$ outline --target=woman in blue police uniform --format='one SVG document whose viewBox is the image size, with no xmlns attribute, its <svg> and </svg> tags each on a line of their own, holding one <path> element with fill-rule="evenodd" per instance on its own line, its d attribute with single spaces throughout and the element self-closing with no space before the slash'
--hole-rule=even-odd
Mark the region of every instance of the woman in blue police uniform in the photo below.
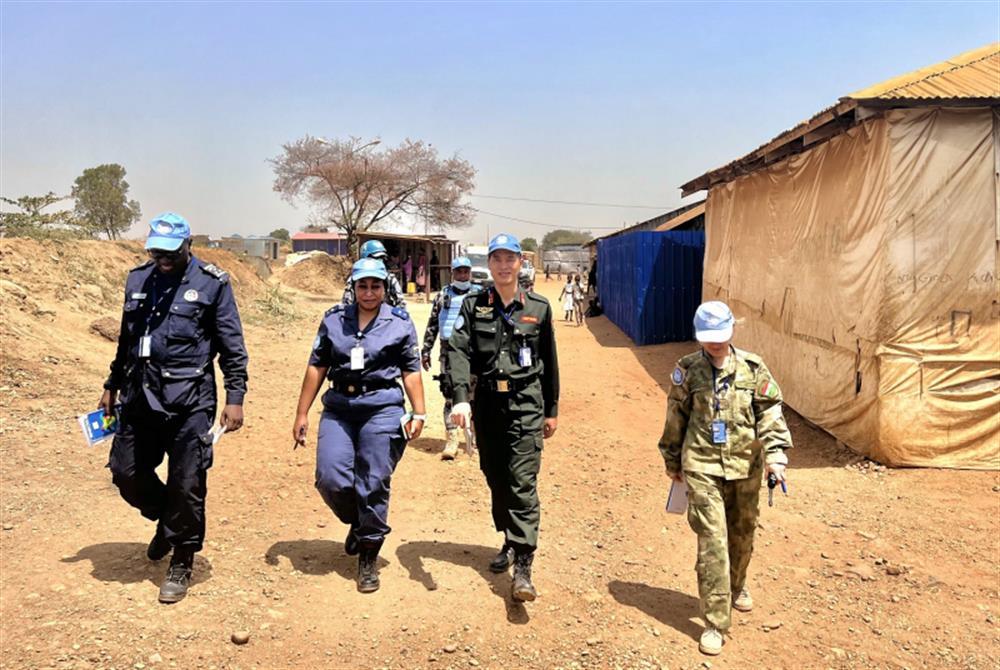
<svg viewBox="0 0 1000 670">
<path fill-rule="evenodd" d="M 354 264 L 351 279 L 357 302 L 347 306 L 337 305 L 327 311 L 320 325 L 302 385 L 293 432 L 296 446 L 305 444 L 308 422 L 308 412 L 325 378 L 330 380 L 330 387 L 323 397 L 323 413 L 319 424 L 316 475 L 316 488 L 338 519 L 350 526 L 345 544 L 346 554 L 359 555 L 358 590 L 366 594 L 378 590 L 377 555 L 390 528 L 387 522 L 391 475 L 402 455 L 406 441 L 401 424 L 404 414 L 403 390 L 397 381 L 401 378 L 414 413 L 405 428 L 411 440 L 419 436 L 425 421 L 424 395 L 420 371 L 420 352 L 415 328 L 404 308 L 386 306 L 387 271 L 381 261 L 367 257 Z"/>
</svg>

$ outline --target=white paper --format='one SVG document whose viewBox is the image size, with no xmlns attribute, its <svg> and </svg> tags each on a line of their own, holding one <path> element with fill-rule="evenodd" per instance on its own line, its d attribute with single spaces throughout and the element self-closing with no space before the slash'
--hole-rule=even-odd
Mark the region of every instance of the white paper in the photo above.
<svg viewBox="0 0 1000 670">
<path fill-rule="evenodd" d="M 351 370 L 364 370 L 364 350 L 362 346 L 357 346 L 351 349 Z"/>
<path fill-rule="evenodd" d="M 412 413 L 406 413 L 401 417 L 400 421 L 402 433 L 405 439 L 408 441 L 410 440 L 410 434 L 408 433 L 407 426 L 412 419 Z"/>
<path fill-rule="evenodd" d="M 221 438 L 226 432 L 226 427 L 220 424 L 210 433 L 212 440 L 212 444 L 213 446 L 217 444 Z"/>
<path fill-rule="evenodd" d="M 682 482 L 672 481 L 672 482 L 666 506 L 666 512 L 674 514 L 682 514 L 686 511 L 688 500 L 688 495 L 686 483 Z"/>
</svg>

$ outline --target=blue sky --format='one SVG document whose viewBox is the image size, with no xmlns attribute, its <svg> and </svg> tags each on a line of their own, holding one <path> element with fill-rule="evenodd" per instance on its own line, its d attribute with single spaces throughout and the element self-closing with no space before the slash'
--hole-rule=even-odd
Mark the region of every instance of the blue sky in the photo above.
<svg viewBox="0 0 1000 670">
<path fill-rule="evenodd" d="M 274 192 L 268 158 L 278 155 L 281 144 L 305 135 L 378 137 L 392 145 L 407 137 L 428 141 L 445 154 L 457 152 L 477 168 L 477 194 L 671 207 L 682 204 L 678 185 L 742 154 L 854 90 L 1000 39 L 1000 3 L 901 3 L 425 4 L 243 3 L 4 3 L 0 4 L 0 191 L 5 197 L 68 191 L 83 169 L 109 161 L 123 164 L 145 220 L 166 209 L 186 215 L 196 232 L 260 234 L 282 226 L 294 231 L 307 222 L 308 210 L 290 206 Z M 581 207 L 471 198 L 473 205 L 494 213 L 594 232 L 651 217 L 662 210 Z M 476 242 L 502 229 L 540 239 L 549 228 L 507 221 L 480 213 L 473 227 L 454 236 Z"/>
</svg>

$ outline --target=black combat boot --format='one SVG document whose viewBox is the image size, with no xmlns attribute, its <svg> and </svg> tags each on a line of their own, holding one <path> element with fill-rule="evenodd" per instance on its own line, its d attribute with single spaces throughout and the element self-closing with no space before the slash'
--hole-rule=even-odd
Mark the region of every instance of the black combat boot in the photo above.
<svg viewBox="0 0 1000 670">
<path fill-rule="evenodd" d="M 362 593 L 373 593 L 379 589 L 380 583 L 377 563 L 379 551 L 382 545 L 381 541 L 377 542 L 361 542 L 360 545 L 357 582 L 358 586 L 358 591 Z"/>
<path fill-rule="evenodd" d="M 191 578 L 194 554 L 190 549 L 179 547 L 174 550 L 165 580 L 161 585 L 158 600 L 162 603 L 176 603 L 183 599 L 187 593 Z"/>
<path fill-rule="evenodd" d="M 489 571 L 496 573 L 503 573 L 509 568 L 514 561 L 514 548 L 505 543 L 501 548 L 497 555 L 493 558 L 489 565 Z"/>
<path fill-rule="evenodd" d="M 156 531 L 153 537 L 150 541 L 147 548 L 146 554 L 149 559 L 153 561 L 158 561 L 167 556 L 170 552 L 172 547 L 165 537 L 162 521 L 157 523 Z"/>
<path fill-rule="evenodd" d="M 359 543 L 355 533 L 357 529 L 352 525 L 344 542 L 344 550 L 346 554 L 350 556 L 357 555 L 359 552 Z"/>
<path fill-rule="evenodd" d="M 533 560 L 533 553 L 523 553 L 515 556 L 514 563 L 512 591 L 512 597 L 515 601 L 526 602 L 530 602 L 535 600 L 537 596 L 537 592 L 531 581 L 531 568 Z"/>
</svg>

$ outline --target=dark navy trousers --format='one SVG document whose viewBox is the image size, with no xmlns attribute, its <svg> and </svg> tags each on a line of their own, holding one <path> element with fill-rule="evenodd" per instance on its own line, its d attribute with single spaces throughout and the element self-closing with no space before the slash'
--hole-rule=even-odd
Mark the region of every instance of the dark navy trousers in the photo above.
<svg viewBox="0 0 1000 670">
<path fill-rule="evenodd" d="M 340 521 L 353 527 L 359 542 L 381 542 L 391 529 L 387 522 L 391 477 L 405 447 L 400 421 L 404 413 L 401 388 L 377 390 L 351 399 L 330 389 L 323 397 L 324 410 L 319 423 L 315 485 L 323 499 Z"/>
<path fill-rule="evenodd" d="M 165 537 L 172 546 L 189 548 L 193 551 L 201 551 L 205 534 L 205 502 L 207 491 L 207 471 L 212 465 L 213 452 L 209 433 L 212 427 L 214 412 L 208 409 L 179 414 L 173 417 L 151 410 L 141 396 L 123 408 L 120 428 L 113 441 L 108 465 L 122 498 L 148 519 L 162 523 Z M 161 481 L 155 471 L 166 455 L 168 462 L 167 482 Z"/>
</svg>

